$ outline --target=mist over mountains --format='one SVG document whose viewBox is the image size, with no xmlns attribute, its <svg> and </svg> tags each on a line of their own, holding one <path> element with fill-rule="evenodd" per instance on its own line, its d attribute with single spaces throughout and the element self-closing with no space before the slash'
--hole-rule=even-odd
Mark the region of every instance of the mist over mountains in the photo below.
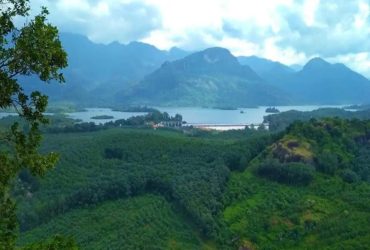
<svg viewBox="0 0 370 250">
<path fill-rule="evenodd" d="M 139 42 L 132 42 L 126 45 L 115 43 L 106 45 L 93 43 L 84 36 L 66 33 L 62 33 L 60 38 L 64 47 L 68 53 L 69 65 L 64 71 L 67 84 L 61 85 L 54 84 L 40 87 L 36 78 L 24 83 L 24 89 L 32 90 L 36 83 L 38 89 L 50 96 L 50 102 L 69 101 L 85 106 L 146 105 L 183 106 L 229 106 L 242 107 L 258 105 L 333 104 L 366 103 L 370 94 L 370 80 L 341 64 L 331 64 L 320 58 L 314 58 L 300 69 L 296 66 L 290 67 L 281 63 L 254 56 L 235 57 L 226 48 L 210 48 L 203 51 L 192 53 L 176 48 L 166 51 L 158 49 L 151 45 Z"/>
</svg>

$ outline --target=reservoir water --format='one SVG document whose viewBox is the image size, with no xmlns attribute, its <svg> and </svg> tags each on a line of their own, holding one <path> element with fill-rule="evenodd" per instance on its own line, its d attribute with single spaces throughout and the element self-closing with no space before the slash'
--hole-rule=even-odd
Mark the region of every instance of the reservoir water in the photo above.
<svg viewBox="0 0 370 250">
<path fill-rule="evenodd" d="M 135 116 L 145 115 L 147 113 L 133 112 L 129 112 L 113 111 L 112 109 L 106 108 L 88 108 L 84 111 L 80 112 L 69 113 L 68 112 L 67 117 L 74 119 L 80 120 L 83 122 L 93 122 L 97 124 L 104 123 L 121 119 L 126 119 Z M 101 116 L 104 115 L 115 117 L 111 119 L 93 119 L 91 118 L 97 116 Z"/>
<path fill-rule="evenodd" d="M 166 112 L 173 116 L 180 113 L 183 117 L 183 120 L 191 124 L 212 124 L 216 125 L 220 124 L 227 125 L 258 124 L 262 123 L 264 116 L 269 115 L 266 111 L 267 107 L 249 108 L 241 108 L 234 110 L 226 110 L 206 108 L 190 107 L 154 107 L 162 112 Z M 108 108 L 89 108 L 82 112 L 67 113 L 67 117 L 80 120 L 83 122 L 93 122 L 97 124 L 113 121 L 120 119 L 126 119 L 135 116 L 144 115 L 147 113 L 133 112 L 128 112 L 114 111 Z M 291 110 L 304 111 L 310 111 L 322 108 L 340 108 L 344 106 L 332 106 L 328 105 L 324 106 L 319 106 L 277 106 L 276 108 L 282 112 Z M 91 117 L 105 115 L 115 117 L 112 119 L 93 119 Z M 0 113 L 0 118 L 10 115 L 16 115 L 13 113 Z"/>
<path fill-rule="evenodd" d="M 225 110 L 204 108 L 172 107 L 155 107 L 162 112 L 166 112 L 173 116 L 177 113 L 181 114 L 183 116 L 183 120 L 191 124 L 230 124 L 234 125 L 247 124 L 259 124 L 263 122 L 263 117 L 270 114 L 265 112 L 267 107 L 262 107 L 255 108 L 240 108 L 236 110 Z M 291 110 L 304 111 L 312 111 L 320 108 L 329 107 L 336 108 L 340 108 L 343 106 L 333 106 L 327 105 L 329 106 L 277 106 L 276 108 L 282 112 Z"/>
</svg>

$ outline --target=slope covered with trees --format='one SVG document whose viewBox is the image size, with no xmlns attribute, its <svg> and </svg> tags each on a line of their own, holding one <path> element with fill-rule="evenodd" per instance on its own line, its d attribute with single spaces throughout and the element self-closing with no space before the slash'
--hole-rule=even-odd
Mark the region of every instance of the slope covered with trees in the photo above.
<svg viewBox="0 0 370 250">
<path fill-rule="evenodd" d="M 260 105 L 268 105 L 287 104 L 289 99 L 284 92 L 262 80 L 249 66 L 239 64 L 238 60 L 227 49 L 219 48 L 211 48 L 200 52 L 194 53 L 180 60 L 163 64 L 159 69 L 148 75 L 136 86 L 129 92 L 127 92 L 125 100 L 130 103 L 153 105 L 192 106 L 227 106 L 240 107 Z"/>
<path fill-rule="evenodd" d="M 224 198 L 226 206 L 220 217 L 237 240 L 246 248 L 259 249 L 366 249 L 370 243 L 369 232 L 369 214 L 370 194 L 369 175 L 370 165 L 366 160 L 369 154 L 369 122 L 356 120 L 348 121 L 337 119 L 325 119 L 321 121 L 313 120 L 306 123 L 298 122 L 289 127 L 284 136 L 269 147 L 258 157 L 252 161 L 247 170 L 242 173 L 236 173 L 231 176 Z"/>
<path fill-rule="evenodd" d="M 22 239 L 22 243 L 36 241 L 43 238 L 48 234 L 62 233 L 75 237 L 84 249 L 120 249 L 124 247 L 126 249 L 201 249 L 206 245 L 198 234 L 198 231 L 181 216 L 181 211 L 166 200 L 162 196 L 149 194 L 132 198 L 106 202 L 93 206 L 72 211 L 57 217 L 50 222 L 26 233 Z"/>
<path fill-rule="evenodd" d="M 252 249 L 305 249 L 316 248 L 337 249 L 343 246 L 347 249 L 365 249 L 369 244 L 369 202 L 370 193 L 369 174 L 370 122 L 357 120 L 325 119 L 294 123 L 284 132 L 275 135 L 264 132 L 239 131 L 216 134 L 206 132 L 189 134 L 183 134 L 176 130 L 118 129 L 108 129 L 94 132 L 53 134 L 47 135 L 44 150 L 58 149 L 62 157 L 59 166 L 43 179 L 35 179 L 23 172 L 14 188 L 14 194 L 19 200 L 18 215 L 21 221 L 22 236 L 18 244 L 31 243 L 57 233 L 68 236 L 74 236 L 82 249 L 114 247 L 118 244 L 129 248 L 141 247 L 171 249 L 237 249 L 241 247 Z M 136 238 L 138 234 L 143 236 L 142 245 Z M 124 237 L 116 228 L 123 227 Z M 150 247 L 145 243 L 151 241 Z"/>
</svg>

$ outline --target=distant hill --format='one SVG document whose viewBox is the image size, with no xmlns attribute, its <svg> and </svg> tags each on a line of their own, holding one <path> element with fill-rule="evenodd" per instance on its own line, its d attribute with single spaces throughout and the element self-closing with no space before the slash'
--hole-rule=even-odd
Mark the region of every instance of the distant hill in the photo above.
<svg viewBox="0 0 370 250">
<path fill-rule="evenodd" d="M 139 42 L 132 42 L 126 45 L 115 42 L 107 45 L 94 43 L 84 36 L 67 33 L 61 33 L 61 39 L 62 43 L 69 55 L 69 70 L 76 74 L 90 75 L 96 79 L 96 81 L 116 80 L 124 80 L 128 81 L 139 80 L 147 74 L 155 70 L 164 62 L 179 59 L 187 55 L 188 53 L 177 48 L 172 49 L 169 51 L 162 51 L 151 45 Z"/>
<path fill-rule="evenodd" d="M 290 65 L 289 67 L 296 71 L 298 71 L 302 70 L 303 66 L 299 64 L 292 64 L 294 65 Z"/>
<path fill-rule="evenodd" d="M 367 103 L 370 95 L 370 81 L 366 78 L 358 73 L 353 71 L 342 64 L 331 64 L 320 58 L 315 58 L 311 60 L 303 67 L 296 65 L 289 67 L 283 64 L 254 56 L 248 57 L 239 57 L 238 59 L 242 64 L 250 66 L 260 77 L 270 84 L 280 88 L 289 94 L 295 104 L 339 104 L 362 103 Z M 297 71 L 295 69 L 302 68 Z"/>
<path fill-rule="evenodd" d="M 139 42 L 132 42 L 126 45 L 115 42 L 107 45 L 94 43 L 84 36 L 64 32 L 60 36 L 63 45 L 68 54 L 69 67 L 64 70 L 66 84 L 62 85 L 54 84 L 48 85 L 42 84 L 35 78 L 20 78 L 25 91 L 39 90 L 48 95 L 51 102 L 72 102 L 84 106 L 110 106 L 126 104 L 149 105 L 234 106 L 276 105 L 285 104 L 360 104 L 367 103 L 370 95 L 370 80 L 341 64 L 331 64 L 320 58 L 311 59 L 301 70 L 296 70 L 281 63 L 253 56 L 236 58 L 228 50 L 221 48 L 212 48 L 196 53 L 191 53 L 174 47 L 168 51 L 160 50 L 151 45 Z"/>
<path fill-rule="evenodd" d="M 283 79 L 292 75 L 295 71 L 295 70 L 279 62 L 273 61 L 255 56 L 240 56 L 239 58 L 238 56 L 238 61 L 243 65 L 247 65 L 253 69 L 258 75 L 268 82 L 272 84 L 278 85 L 278 83 L 281 83 Z"/>
<path fill-rule="evenodd" d="M 295 96 L 300 103 L 331 104 L 362 103 L 367 103 L 370 96 L 370 81 L 366 78 L 358 73 L 353 71 L 344 65 L 342 64 L 331 64 L 320 58 L 314 58 L 305 65 L 302 70 L 285 79 L 284 83 L 279 84 L 279 86 L 283 86 L 283 89 Z"/>
<path fill-rule="evenodd" d="M 159 69 L 145 77 L 130 93 L 126 93 L 126 101 L 140 104 L 155 105 L 215 106 L 216 105 L 242 106 L 257 105 L 271 105 L 284 104 L 288 103 L 288 99 L 282 91 L 268 84 L 263 80 L 248 66 L 240 64 L 237 59 L 227 50 L 223 48 L 212 48 L 192 54 L 182 59 L 172 62 L 165 63 Z"/>
<path fill-rule="evenodd" d="M 116 92 L 123 91 L 127 89 L 146 75 L 157 69 L 162 64 L 166 61 L 170 61 L 182 58 L 189 53 L 178 48 L 174 48 L 169 51 L 160 50 L 151 45 L 139 42 L 132 42 L 126 45 L 115 42 L 107 45 L 94 43 L 84 36 L 70 33 L 61 33 L 60 38 L 63 46 L 68 54 L 68 60 L 69 66 L 64 71 L 66 82 L 63 86 L 55 84 L 47 86 L 39 84 L 37 79 L 23 79 L 23 81 L 32 84 L 25 84 L 25 88 L 29 90 L 35 89 L 35 85 L 45 93 L 50 96 L 51 101 L 71 101 L 89 105 L 106 105 L 113 103 L 112 97 Z"/>
</svg>

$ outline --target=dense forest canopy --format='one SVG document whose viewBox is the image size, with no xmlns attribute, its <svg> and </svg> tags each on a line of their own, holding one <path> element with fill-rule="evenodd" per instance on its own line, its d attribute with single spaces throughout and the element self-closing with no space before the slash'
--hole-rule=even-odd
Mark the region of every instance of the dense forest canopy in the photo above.
<svg viewBox="0 0 370 250">
<path fill-rule="evenodd" d="M 124 246 L 131 250 L 149 242 L 156 248 L 224 249 L 250 248 L 305 249 L 325 246 L 329 249 L 336 249 L 343 244 L 349 249 L 360 249 L 368 244 L 368 199 L 370 192 L 368 154 L 370 125 L 368 121 L 332 119 L 293 123 L 284 131 L 277 134 L 255 130 L 220 132 L 186 132 L 180 129 L 160 129 L 125 127 L 108 127 L 98 131 L 46 133 L 42 151 L 58 150 L 61 155 L 61 163 L 43 179 L 32 177 L 26 170 L 21 173 L 12 192 L 19 202 L 18 215 L 21 225 L 21 236 L 18 242 L 19 247 L 59 234 L 74 238 L 82 249 Z M 132 229 L 123 235 L 118 232 L 119 222 Z M 99 223 L 91 224 L 92 218 L 100 218 Z M 142 241 L 137 240 L 137 235 L 142 235 Z M 102 228 L 108 228 L 105 234 L 101 232 Z M 72 229 L 70 223 L 76 225 Z"/>
</svg>

